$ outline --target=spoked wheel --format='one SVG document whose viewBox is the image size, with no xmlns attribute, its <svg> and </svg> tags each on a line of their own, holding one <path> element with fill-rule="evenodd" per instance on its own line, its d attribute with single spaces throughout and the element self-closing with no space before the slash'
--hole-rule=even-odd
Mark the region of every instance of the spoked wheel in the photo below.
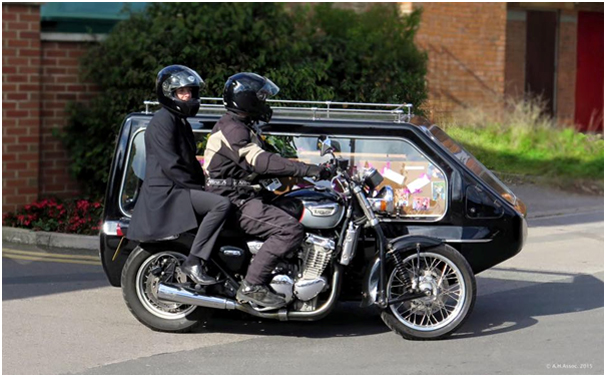
<svg viewBox="0 0 606 377">
<path fill-rule="evenodd" d="M 409 253 L 403 256 L 404 278 L 395 267 L 395 263 L 390 264 L 387 271 L 388 280 L 387 289 L 387 296 L 390 300 L 394 300 L 403 295 L 411 288 L 430 292 L 428 296 L 391 305 L 382 312 L 382 319 L 391 329 L 405 338 L 413 340 L 431 340 L 445 337 L 461 326 L 469 315 L 475 302 L 476 292 L 476 284 L 474 276 L 469 265 L 462 255 L 452 248 L 446 245 L 441 245 L 435 248 L 421 252 L 418 256 L 416 252 Z"/>
<path fill-rule="evenodd" d="M 164 251 L 153 254 L 138 246 L 130 255 L 123 269 L 121 281 L 123 296 L 127 305 L 131 312 L 139 321 L 153 330 L 175 332 L 186 332 L 192 330 L 209 311 L 208 309 L 158 299 L 158 289 L 160 282 L 173 283 L 186 283 L 186 277 L 178 272 L 176 268 L 186 259 L 184 254 L 174 251 Z"/>
</svg>

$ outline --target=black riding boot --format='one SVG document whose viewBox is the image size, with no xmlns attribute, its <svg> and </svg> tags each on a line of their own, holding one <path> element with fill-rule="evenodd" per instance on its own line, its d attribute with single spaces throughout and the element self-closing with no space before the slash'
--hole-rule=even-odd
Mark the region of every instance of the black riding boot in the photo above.
<svg viewBox="0 0 606 377">
<path fill-rule="evenodd" d="M 243 280 L 236 297 L 239 302 L 248 302 L 256 304 L 260 306 L 276 308 L 287 304 L 283 295 L 276 294 L 270 291 L 268 287 L 264 285 L 253 285 L 244 280 Z"/>
<path fill-rule="evenodd" d="M 194 258 L 188 258 L 181 267 L 181 271 L 187 275 L 194 283 L 202 285 L 211 285 L 217 283 L 216 279 L 208 275 L 204 267 L 204 261 L 200 259 L 199 261 L 191 260 Z"/>
</svg>

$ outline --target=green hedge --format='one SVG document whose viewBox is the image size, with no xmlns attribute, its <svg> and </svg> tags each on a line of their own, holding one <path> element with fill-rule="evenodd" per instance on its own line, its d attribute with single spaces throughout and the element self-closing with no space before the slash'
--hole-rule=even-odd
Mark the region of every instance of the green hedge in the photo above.
<svg viewBox="0 0 606 377">
<path fill-rule="evenodd" d="M 208 85 L 204 96 L 221 96 L 224 83 L 229 76 L 240 71 L 252 71 L 269 77 L 282 89 L 277 98 L 342 101 L 411 102 L 417 107 L 425 100 L 426 55 L 413 46 L 413 38 L 420 19 L 419 11 L 405 17 L 399 16 L 394 4 L 375 5 L 369 12 L 357 14 L 352 11 L 337 9 L 326 3 L 313 7 L 289 6 L 279 3 L 151 3 L 143 13 L 132 14 L 130 18 L 118 24 L 103 43 L 92 44 L 83 59 L 84 77 L 99 85 L 100 95 L 86 106 L 75 103 L 69 106 L 70 121 L 60 136 L 70 154 L 72 171 L 88 195 L 99 198 L 103 195 L 119 125 L 127 113 L 142 109 L 142 100 L 153 100 L 155 75 L 162 67 L 173 64 L 183 64 L 198 71 Z"/>
</svg>

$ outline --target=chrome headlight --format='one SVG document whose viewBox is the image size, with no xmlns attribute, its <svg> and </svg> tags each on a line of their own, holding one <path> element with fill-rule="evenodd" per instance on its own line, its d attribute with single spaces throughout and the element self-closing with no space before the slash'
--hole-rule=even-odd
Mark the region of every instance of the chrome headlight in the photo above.
<svg viewBox="0 0 606 377">
<path fill-rule="evenodd" d="M 390 214 L 395 211 L 394 194 L 393 190 L 391 186 L 384 186 L 374 198 L 368 198 L 371 204 L 373 209 L 376 213 L 381 213 Z"/>
</svg>

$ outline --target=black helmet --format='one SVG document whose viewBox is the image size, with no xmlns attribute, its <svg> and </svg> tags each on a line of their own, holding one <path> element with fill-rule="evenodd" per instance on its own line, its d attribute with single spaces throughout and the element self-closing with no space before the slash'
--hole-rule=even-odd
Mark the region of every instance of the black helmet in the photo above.
<svg viewBox="0 0 606 377">
<path fill-rule="evenodd" d="M 205 86 L 204 82 L 198 74 L 193 70 L 187 67 L 180 65 L 172 65 L 162 69 L 157 75 L 156 86 L 156 92 L 160 104 L 181 117 L 188 117 L 197 115 L 200 105 L 200 92 Z M 180 100 L 176 95 L 176 89 L 186 87 L 191 88 L 191 98 L 187 101 Z"/>
<path fill-rule="evenodd" d="M 227 81 L 225 85 L 223 97 L 225 108 L 243 118 L 247 118 L 251 121 L 258 121 L 269 122 L 273 113 L 271 109 L 266 103 L 266 99 L 275 95 L 279 92 L 279 87 L 267 78 L 254 73 L 243 72 L 231 76 Z"/>
</svg>

